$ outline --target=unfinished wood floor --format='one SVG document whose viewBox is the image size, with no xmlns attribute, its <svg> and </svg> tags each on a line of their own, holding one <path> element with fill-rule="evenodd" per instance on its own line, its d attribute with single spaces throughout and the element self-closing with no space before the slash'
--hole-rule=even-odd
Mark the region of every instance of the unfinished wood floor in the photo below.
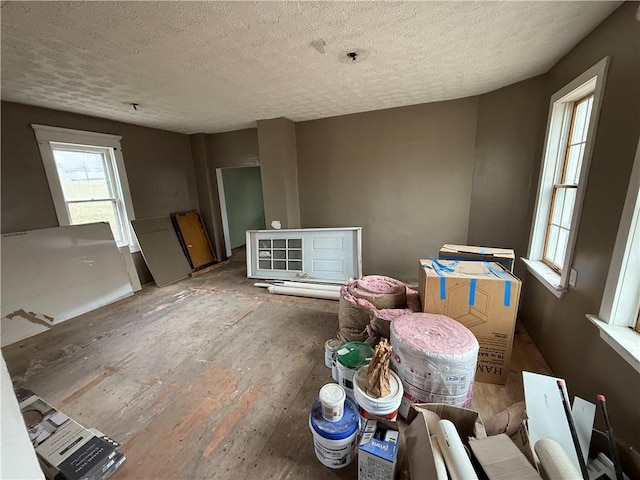
<svg viewBox="0 0 640 480">
<path fill-rule="evenodd" d="M 321 465 L 315 457 L 308 422 L 308 410 L 320 387 L 331 380 L 330 372 L 324 365 L 324 341 L 333 336 L 337 328 L 337 302 L 270 295 L 265 290 L 253 287 L 243 263 L 230 262 L 226 266 L 163 288 L 148 285 L 135 296 L 64 323 L 47 332 L 2 349 L 15 386 L 25 386 L 87 427 L 95 427 L 120 442 L 128 460 L 114 479 L 294 479 L 357 478 L 357 463 L 336 472 Z M 485 418 L 522 399 L 521 369 L 551 373 L 525 331 L 518 325 L 509 383 L 505 386 L 475 384 L 474 406 Z"/>
</svg>

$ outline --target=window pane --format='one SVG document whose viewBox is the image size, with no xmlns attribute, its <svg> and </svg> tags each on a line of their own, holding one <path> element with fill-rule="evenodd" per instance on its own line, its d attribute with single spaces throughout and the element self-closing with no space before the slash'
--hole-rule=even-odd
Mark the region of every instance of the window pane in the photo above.
<svg viewBox="0 0 640 480">
<path fill-rule="evenodd" d="M 300 250 L 289 250 L 288 253 L 288 258 L 291 259 L 302 259 L 302 251 Z"/>
<path fill-rule="evenodd" d="M 271 240 L 267 239 L 268 240 L 259 240 L 259 248 L 271 248 Z"/>
<path fill-rule="evenodd" d="M 277 270 L 286 270 L 287 268 L 287 262 L 285 261 L 274 261 L 273 264 L 273 268 Z"/>
<path fill-rule="evenodd" d="M 567 156 L 567 164 L 564 175 L 563 183 L 570 184 L 578 184 L 580 170 L 584 153 L 584 143 L 571 146 Z"/>
<path fill-rule="evenodd" d="M 550 228 L 546 246 L 545 245 L 545 250 L 544 257 L 553 261 L 557 247 L 559 232 L 560 229 L 556 226 L 552 225 Z"/>
<path fill-rule="evenodd" d="M 67 204 L 70 216 L 71 224 L 82 224 L 96 222 L 103 222 L 105 221 L 109 223 L 115 239 L 117 243 L 123 243 L 123 238 L 119 223 L 116 219 L 115 206 L 113 201 L 98 201 L 96 202 L 91 202 L 73 203 Z"/>
<path fill-rule="evenodd" d="M 273 242 L 273 247 L 276 248 L 286 248 L 286 239 L 274 239 Z"/>
<path fill-rule="evenodd" d="M 99 153 L 89 152 L 81 152 L 53 149 L 54 158 L 65 200 L 69 201 L 112 198 L 108 182 L 103 155 Z"/>
<path fill-rule="evenodd" d="M 586 141 L 590 111 L 590 104 L 591 96 L 588 100 L 584 100 L 576 106 L 573 121 L 573 127 L 570 144 L 580 143 Z"/>
<path fill-rule="evenodd" d="M 288 264 L 288 270 L 301 271 L 302 271 L 302 262 L 300 261 L 289 261 Z"/>
<path fill-rule="evenodd" d="M 562 189 L 565 191 L 565 198 L 564 203 L 562 209 L 562 214 L 560 224 L 563 228 L 569 229 L 571 225 L 571 221 L 575 202 L 575 198 L 577 189 L 575 188 Z"/>
<path fill-rule="evenodd" d="M 563 266 L 566 249 L 567 248 L 568 236 L 569 231 L 564 229 L 560 229 L 559 232 L 557 248 L 554 260 L 553 260 L 555 264 L 561 267 Z"/>
<path fill-rule="evenodd" d="M 300 239 L 288 239 L 288 247 L 291 248 L 302 248 L 302 240 Z"/>
<path fill-rule="evenodd" d="M 259 268 L 262 269 L 270 270 L 271 268 L 271 261 L 269 260 L 259 260 Z"/>
<path fill-rule="evenodd" d="M 273 253 L 273 258 L 276 259 L 286 259 L 286 251 L 284 250 L 274 250 Z"/>
<path fill-rule="evenodd" d="M 562 188 L 555 188 L 552 206 L 552 212 L 551 223 L 556 225 L 560 224 L 561 220 L 565 194 L 566 189 Z"/>
</svg>

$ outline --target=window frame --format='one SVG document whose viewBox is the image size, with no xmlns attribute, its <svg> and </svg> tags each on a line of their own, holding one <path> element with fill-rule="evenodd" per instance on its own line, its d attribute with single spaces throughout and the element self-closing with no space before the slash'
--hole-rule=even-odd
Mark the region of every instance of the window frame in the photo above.
<svg viewBox="0 0 640 480">
<path fill-rule="evenodd" d="M 56 166 L 53 151 L 58 145 L 61 149 L 78 150 L 88 150 L 92 148 L 98 151 L 110 150 L 111 154 L 106 160 L 108 174 L 113 182 L 114 193 L 118 196 L 121 203 L 119 211 L 123 217 L 116 220 L 121 223 L 125 242 L 117 246 L 128 246 L 131 252 L 141 251 L 130 223 L 135 217 L 121 146 L 121 136 L 35 124 L 31 124 L 35 134 L 50 190 L 59 225 L 63 226 L 71 224 L 69 213 Z"/>
<path fill-rule="evenodd" d="M 554 224 L 554 214 L 556 203 L 560 199 L 559 190 L 565 190 L 564 203 L 566 201 L 569 190 L 577 190 L 578 184 L 568 182 L 567 176 L 570 160 L 571 148 L 578 144 L 583 145 L 586 143 L 586 139 L 575 144 L 570 143 L 574 133 L 575 123 L 579 105 L 586 101 L 593 98 L 593 91 L 579 99 L 574 100 L 567 107 L 564 113 L 567 117 L 566 119 L 568 126 L 567 139 L 563 143 L 563 151 L 562 162 L 558 157 L 554 182 L 552 186 L 550 204 L 542 252 L 542 260 L 545 264 L 558 273 L 562 273 L 563 265 L 556 263 L 554 259 L 547 256 L 548 252 L 547 250 L 552 232 L 552 227 L 556 226 L 558 229 L 568 231 L 567 238 L 571 229 L 571 223 L 568 228 L 562 226 L 563 212 L 560 213 L 560 224 Z"/>
<path fill-rule="evenodd" d="M 567 290 L 572 276 L 572 263 L 592 155 L 594 146 L 606 79 L 609 57 L 605 57 L 564 87 L 553 94 L 551 98 L 541 167 L 527 258 L 523 259 L 529 271 L 558 298 L 562 297 Z M 558 170 L 564 164 L 567 144 L 570 132 L 571 114 L 575 103 L 593 92 L 593 103 L 588 125 L 588 130 L 580 172 L 564 260 L 560 273 L 544 263 L 544 254 L 545 242 L 552 205 L 553 190 Z"/>
<path fill-rule="evenodd" d="M 640 247 L 640 140 L 639 140 L 619 226 L 602 299 L 598 315 L 587 314 L 587 318 L 598 327 L 602 338 L 640 374 L 640 334 L 638 330 L 640 303 Z"/>
</svg>

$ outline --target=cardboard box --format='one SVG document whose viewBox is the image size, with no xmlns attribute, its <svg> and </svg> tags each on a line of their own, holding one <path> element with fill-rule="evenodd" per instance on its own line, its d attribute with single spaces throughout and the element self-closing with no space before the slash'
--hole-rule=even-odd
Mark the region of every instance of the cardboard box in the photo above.
<svg viewBox="0 0 640 480">
<path fill-rule="evenodd" d="M 506 434 L 501 434 L 481 439 L 470 438 L 469 444 L 475 458 L 482 468 L 489 480 L 510 480 L 514 479 L 525 480 L 541 480 L 541 478 L 536 470 L 526 457 Z"/>
<path fill-rule="evenodd" d="M 433 455 L 431 436 L 435 434 L 436 422 L 442 419 L 450 420 L 455 426 L 464 444 L 468 447 L 470 437 L 481 439 L 486 438 L 486 432 L 482 420 L 477 412 L 470 410 L 442 404 L 413 404 L 410 409 L 407 418 L 407 425 L 405 429 L 406 455 L 412 479 L 433 479 L 438 478 Z"/>
<path fill-rule="evenodd" d="M 396 422 L 388 421 L 381 419 L 367 419 L 363 430 L 358 452 L 358 480 L 393 480 L 398 462 L 398 455 L 400 443 L 400 433 Z"/>
<path fill-rule="evenodd" d="M 473 261 L 485 261 L 499 263 L 512 273 L 514 268 L 515 260 L 515 254 L 514 250 L 510 249 L 462 245 L 445 244 L 439 251 L 439 259 L 446 260 Z"/>
<path fill-rule="evenodd" d="M 108 438 L 88 430 L 26 389 L 17 389 L 16 394 L 29 436 L 35 449 L 40 465 L 46 477 L 51 480 L 105 480 L 115 472 L 125 460 L 125 456 L 116 449 L 117 444 Z"/>
<path fill-rule="evenodd" d="M 480 346 L 475 381 L 505 385 L 508 375 L 521 287 L 521 281 L 497 263 L 437 260 L 424 260 L 420 261 L 419 278 L 419 292 L 424 312 L 445 315 L 463 324 L 477 337 Z"/>
</svg>

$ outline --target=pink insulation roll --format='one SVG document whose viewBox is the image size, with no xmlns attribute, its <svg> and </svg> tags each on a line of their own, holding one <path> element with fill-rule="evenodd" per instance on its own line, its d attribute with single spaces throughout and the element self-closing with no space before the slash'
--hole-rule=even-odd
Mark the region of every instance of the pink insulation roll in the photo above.
<svg viewBox="0 0 640 480">
<path fill-rule="evenodd" d="M 377 275 L 370 275 L 357 280 L 350 281 L 341 288 L 338 317 L 339 323 L 339 338 L 345 341 L 365 341 L 371 344 L 377 343 L 381 337 L 390 338 L 390 323 L 400 316 L 413 312 L 421 311 L 420 299 L 418 292 L 407 287 L 400 281 L 389 277 Z"/>
<path fill-rule="evenodd" d="M 406 295 L 406 286 L 401 282 L 390 277 L 375 275 L 370 275 L 349 283 L 347 287 L 350 293 L 355 297 L 368 301 L 378 309 L 389 309 L 404 308 L 407 302 Z"/>
<path fill-rule="evenodd" d="M 391 366 L 401 379 L 404 387 L 404 395 L 399 412 L 405 419 L 411 403 L 440 403 L 467 408 L 471 406 L 474 379 L 479 348 L 478 342 L 472 332 L 461 324 L 446 316 L 424 313 L 412 313 L 397 318 L 391 323 L 390 338 L 393 351 Z"/>
</svg>

